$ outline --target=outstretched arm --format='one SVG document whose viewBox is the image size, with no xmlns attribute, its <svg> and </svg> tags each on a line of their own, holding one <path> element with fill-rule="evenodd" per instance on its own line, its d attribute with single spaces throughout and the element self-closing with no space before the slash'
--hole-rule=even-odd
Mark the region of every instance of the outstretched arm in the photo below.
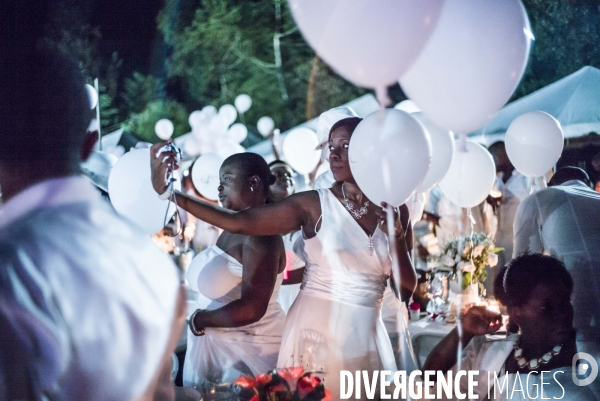
<svg viewBox="0 0 600 401">
<path fill-rule="evenodd" d="M 196 217 L 208 223 L 233 233 L 256 236 L 281 235 L 299 229 L 312 220 L 308 210 L 319 205 L 318 193 L 312 191 L 292 195 L 280 202 L 256 208 L 252 208 L 239 212 L 235 212 L 189 196 L 180 192 L 176 192 L 176 198 L 178 205 Z M 158 143 L 151 148 L 152 183 L 156 192 L 160 194 L 167 190 L 165 179 L 167 171 L 170 165 L 176 166 L 175 152 L 163 152 L 158 155 L 156 154 L 166 143 Z"/>
<path fill-rule="evenodd" d="M 248 237 L 242 248 L 242 265 L 243 265 L 241 298 L 231 302 L 223 307 L 212 311 L 203 311 L 195 315 L 194 324 L 197 329 L 209 327 L 241 327 L 258 321 L 265 315 L 276 281 L 280 266 L 285 265 L 282 240 L 280 236 L 270 236 L 266 237 Z"/>
</svg>

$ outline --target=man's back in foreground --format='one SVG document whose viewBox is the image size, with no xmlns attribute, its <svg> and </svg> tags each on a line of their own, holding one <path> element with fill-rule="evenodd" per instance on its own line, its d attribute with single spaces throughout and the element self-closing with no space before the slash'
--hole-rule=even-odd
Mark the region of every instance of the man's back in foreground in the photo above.
<svg viewBox="0 0 600 401">
<path fill-rule="evenodd" d="M 12 199 L 1 212 L 0 229 L 0 342 L 1 366 L 0 377 L 7 399 L 27 391 L 33 400 L 44 394 L 53 399 L 124 400 L 141 395 L 154 377 L 166 348 L 174 315 L 178 281 L 175 268 L 167 257 L 144 235 L 123 222 L 84 177 L 51 180 L 29 188 Z M 44 199 L 44 204 L 29 204 L 24 214 L 18 215 L 25 203 L 33 198 Z"/>
<path fill-rule="evenodd" d="M 76 64 L 51 51 L 15 46 L 15 54 L 7 55 L 0 64 L 0 183 L 3 205 L 0 213 L 0 400 L 127 400 L 139 398 L 151 399 L 162 382 L 164 369 L 180 332 L 182 299 L 175 267 L 153 244 L 151 240 L 123 221 L 80 174 L 80 162 L 91 155 L 98 134 L 85 133 L 91 118 L 83 77 Z"/>
</svg>

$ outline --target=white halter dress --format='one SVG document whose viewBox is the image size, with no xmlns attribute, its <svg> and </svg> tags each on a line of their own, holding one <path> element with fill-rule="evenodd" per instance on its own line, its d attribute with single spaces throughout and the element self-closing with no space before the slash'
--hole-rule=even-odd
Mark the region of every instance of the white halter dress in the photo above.
<svg viewBox="0 0 600 401">
<path fill-rule="evenodd" d="M 257 374 L 266 373 L 276 367 L 277 357 L 279 351 L 285 315 L 276 300 L 283 276 L 279 274 L 265 314 L 259 321 L 245 326 L 230 328 L 205 328 L 205 336 L 195 337 L 188 329 L 186 358 L 183 373 L 183 386 L 198 385 L 206 381 L 215 382 L 231 382 L 243 374 L 256 376 Z M 200 293 L 212 300 L 206 310 L 214 310 L 220 308 L 233 301 L 241 298 L 242 264 L 215 245 L 206 249 L 196 256 L 203 263 L 193 264 L 201 268 L 195 271 L 188 270 L 186 277 L 190 283 L 196 283 Z"/>
<path fill-rule="evenodd" d="M 304 366 L 307 371 L 324 371 L 324 386 L 333 394 L 333 399 L 340 399 L 340 370 L 356 371 L 361 370 L 389 370 L 394 372 L 397 368 L 390 340 L 380 316 L 381 305 L 386 282 L 391 272 L 391 259 L 389 254 L 387 237 L 378 227 L 372 237 L 374 251 L 369 253 L 369 237 L 329 189 L 319 189 L 322 214 L 321 227 L 315 237 L 304 240 L 304 250 L 307 262 L 304 278 L 300 293 L 289 311 L 284 329 L 277 367 Z"/>
</svg>

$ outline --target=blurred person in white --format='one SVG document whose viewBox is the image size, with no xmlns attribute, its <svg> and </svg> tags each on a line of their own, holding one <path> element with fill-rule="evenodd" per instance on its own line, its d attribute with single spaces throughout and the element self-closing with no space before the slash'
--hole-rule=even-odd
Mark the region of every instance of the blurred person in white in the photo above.
<svg viewBox="0 0 600 401">
<path fill-rule="evenodd" d="M 462 208 L 453 203 L 442 191 L 438 184 L 428 193 L 422 218 L 434 224 L 436 236 L 440 245 L 453 240 L 457 237 L 467 235 L 472 232 L 483 232 L 493 236 L 496 232 L 497 220 L 493 213 L 492 207 L 484 202 L 470 209 L 475 223 L 473 227 L 466 208 Z"/>
<path fill-rule="evenodd" d="M 283 236 L 286 258 L 286 265 L 283 275 L 283 280 L 277 300 L 283 310 L 287 313 L 299 293 L 305 269 L 306 262 L 297 255 L 301 255 L 303 244 L 301 232 L 298 230 Z M 267 201 L 269 203 L 281 201 L 296 192 L 296 186 L 294 178 L 295 173 L 291 167 L 285 162 L 277 159 L 268 164 L 271 172 L 275 177 L 275 181 L 269 188 L 269 195 Z"/>
<path fill-rule="evenodd" d="M 514 224 L 515 234 L 513 256 L 517 256 L 525 252 L 541 252 L 554 256 L 565 264 L 573 278 L 574 284 L 573 304 L 575 313 L 574 326 L 577 330 L 578 350 L 592 354 L 600 362 L 600 194 L 591 189 L 589 179 L 585 171 L 576 167 L 565 167 L 558 170 L 549 183 L 549 187 L 531 195 L 522 202 L 517 212 Z"/>
<path fill-rule="evenodd" d="M 527 177 L 518 172 L 510 161 L 507 154 L 504 142 L 494 142 L 488 149 L 492 155 L 496 166 L 497 178 L 493 188 L 502 195 L 498 198 L 488 197 L 488 201 L 495 207 L 498 218 L 498 226 L 495 241 L 496 246 L 505 249 L 498 253 L 498 265 L 503 266 L 509 262 L 513 253 L 513 225 L 517 209 L 522 200 L 526 198 L 530 193 L 530 186 Z"/>
<path fill-rule="evenodd" d="M 52 51 L 22 49 L 23 53 L 0 65 L 0 125 L 2 140 L 0 151 L 0 182 L 4 204 L 0 216 L 0 400 L 93 400 L 174 399 L 174 390 L 170 380 L 171 356 L 182 329 L 185 317 L 185 300 L 175 266 L 154 244 L 150 238 L 119 216 L 86 178 L 81 175 L 80 163 L 90 156 L 97 138 L 97 133 L 85 133 L 91 118 L 83 77 L 77 64 Z"/>
<path fill-rule="evenodd" d="M 600 395 L 600 381 L 596 380 L 588 386 L 576 385 L 573 380 L 573 368 L 576 372 L 580 368 L 573 365 L 573 358 L 578 351 L 573 326 L 573 307 L 570 301 L 573 291 L 573 280 L 563 264 L 555 258 L 539 254 L 526 254 L 512 260 L 509 266 L 500 267 L 494 283 L 495 293 L 501 304 L 506 306 L 510 321 L 518 327 L 518 333 L 510 333 L 506 336 L 490 336 L 502 327 L 502 316 L 481 306 L 470 307 L 462 317 L 462 334 L 455 328 L 431 351 L 423 367 L 423 371 L 452 371 L 462 393 L 467 393 L 467 372 L 476 371 L 474 388 L 477 400 L 520 400 L 561 399 L 566 401 L 597 400 Z M 457 364 L 457 347 L 462 348 L 460 364 Z M 466 373 L 461 379 L 457 374 L 460 370 Z"/>
</svg>

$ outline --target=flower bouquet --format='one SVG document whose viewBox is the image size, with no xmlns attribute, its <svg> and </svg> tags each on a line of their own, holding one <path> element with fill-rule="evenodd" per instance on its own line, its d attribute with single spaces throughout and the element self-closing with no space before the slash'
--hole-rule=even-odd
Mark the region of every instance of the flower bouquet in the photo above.
<svg viewBox="0 0 600 401">
<path fill-rule="evenodd" d="M 305 373 L 303 367 L 294 367 L 288 368 L 278 369 L 268 373 L 259 375 L 255 378 L 250 376 L 242 376 L 233 382 L 242 388 L 242 399 L 246 399 L 250 401 L 319 401 L 323 400 L 328 401 L 332 400 L 332 396 L 330 392 L 325 389 L 320 378 L 309 373 Z"/>
<path fill-rule="evenodd" d="M 492 238 L 484 233 L 478 233 L 472 235 L 462 236 L 448 242 L 443 245 L 441 253 L 436 255 L 429 255 L 427 264 L 430 269 L 437 269 L 450 271 L 456 275 L 461 274 L 463 292 L 470 284 L 478 284 L 481 294 L 485 294 L 485 289 L 483 285 L 487 275 L 485 268 L 487 266 L 493 267 L 497 265 L 498 261 L 497 253 L 504 249 L 496 248 Z"/>
</svg>

